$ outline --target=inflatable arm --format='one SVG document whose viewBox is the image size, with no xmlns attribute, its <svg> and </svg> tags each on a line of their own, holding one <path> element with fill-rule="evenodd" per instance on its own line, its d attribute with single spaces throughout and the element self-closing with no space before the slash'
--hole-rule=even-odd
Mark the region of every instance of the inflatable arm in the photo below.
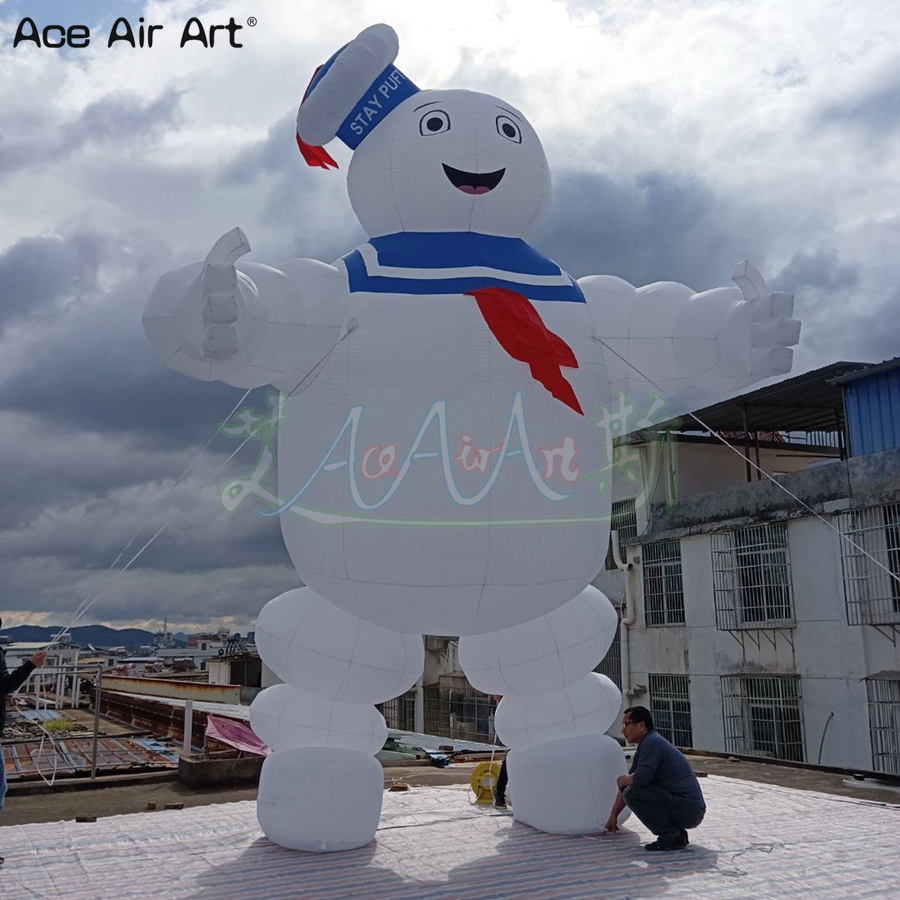
<svg viewBox="0 0 900 900">
<path fill-rule="evenodd" d="M 155 355 L 169 368 L 203 381 L 219 380 L 246 389 L 271 384 L 288 393 L 313 369 L 325 363 L 329 349 L 339 340 L 343 324 L 345 288 L 336 268 L 311 259 L 290 260 L 279 269 L 248 262 L 238 272 L 234 263 L 251 249 L 246 237 L 238 227 L 219 238 L 204 261 L 192 263 L 164 275 L 155 285 L 143 315 L 144 329 Z"/>
<path fill-rule="evenodd" d="M 592 313 L 598 338 L 602 341 L 611 385 L 631 395 L 664 394 L 668 413 L 673 415 L 723 399 L 730 393 L 762 379 L 791 371 L 792 349 L 799 339 L 800 322 L 792 318 L 793 295 L 769 292 L 762 275 L 751 265 L 744 261 L 735 266 L 730 277 L 737 287 L 724 287 L 698 293 L 679 283 L 661 282 L 638 288 L 614 276 L 589 276 L 578 280 Z"/>
</svg>

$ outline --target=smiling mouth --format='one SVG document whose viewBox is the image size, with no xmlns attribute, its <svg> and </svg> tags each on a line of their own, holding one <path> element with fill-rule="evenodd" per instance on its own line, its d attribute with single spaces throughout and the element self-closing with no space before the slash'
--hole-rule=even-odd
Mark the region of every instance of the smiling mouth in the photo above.
<svg viewBox="0 0 900 900">
<path fill-rule="evenodd" d="M 505 168 L 494 172 L 480 174 L 458 170 L 446 164 L 442 164 L 446 175 L 452 184 L 458 189 L 468 194 L 477 195 L 488 193 L 498 185 L 505 173 Z"/>
</svg>

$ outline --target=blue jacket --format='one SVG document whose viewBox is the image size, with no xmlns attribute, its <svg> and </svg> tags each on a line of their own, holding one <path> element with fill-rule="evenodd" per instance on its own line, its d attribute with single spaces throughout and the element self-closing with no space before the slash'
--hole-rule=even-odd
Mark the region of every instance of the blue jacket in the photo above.
<svg viewBox="0 0 900 900">
<path fill-rule="evenodd" d="M 704 811 L 706 806 L 698 781 L 689 762 L 682 753 L 654 729 L 648 732 L 637 746 L 630 772 L 633 777 L 633 785 L 638 788 L 652 786 L 659 787 L 678 797 L 691 802 Z"/>
</svg>

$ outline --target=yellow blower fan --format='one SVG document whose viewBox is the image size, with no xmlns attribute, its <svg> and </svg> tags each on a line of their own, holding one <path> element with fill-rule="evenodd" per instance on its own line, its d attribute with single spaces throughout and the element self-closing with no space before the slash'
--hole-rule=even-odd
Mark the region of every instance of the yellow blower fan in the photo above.
<svg viewBox="0 0 900 900">
<path fill-rule="evenodd" d="M 470 780 L 470 787 L 475 795 L 475 804 L 480 805 L 489 805 L 493 803 L 494 791 L 500 771 L 501 763 L 484 761 L 476 765 L 472 772 Z"/>
</svg>

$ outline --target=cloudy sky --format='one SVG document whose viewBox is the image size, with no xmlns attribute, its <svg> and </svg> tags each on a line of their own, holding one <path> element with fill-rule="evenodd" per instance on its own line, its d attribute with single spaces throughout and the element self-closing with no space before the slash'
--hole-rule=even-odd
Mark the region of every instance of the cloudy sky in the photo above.
<svg viewBox="0 0 900 900">
<path fill-rule="evenodd" d="M 153 362 L 140 325 L 141 309 L 157 276 L 183 262 L 203 257 L 218 235 L 239 224 L 251 240 L 254 260 L 273 263 L 297 254 L 331 261 L 364 239 L 347 200 L 344 180 L 349 150 L 329 146 L 342 170 L 328 173 L 305 167 L 292 140 L 296 105 L 314 68 L 367 24 L 385 20 L 400 34 L 399 67 L 422 87 L 464 87 L 497 93 L 526 113 L 542 137 L 555 179 L 551 212 L 536 245 L 577 276 L 607 272 L 637 284 L 676 279 L 700 290 L 727 283 L 731 262 L 749 257 L 776 288 L 795 292 L 804 334 L 794 359 L 797 373 L 839 359 L 877 361 L 900 353 L 900 7 L 871 0 L 606 0 L 454 0 L 450 3 L 283 0 L 0 0 L 0 581 L 5 623 L 67 623 L 85 595 L 97 593 L 85 622 L 156 627 L 164 615 L 180 629 L 223 624 L 244 631 L 268 599 L 296 584 L 275 523 L 243 510 L 229 517 L 215 501 L 223 481 L 245 474 L 253 458 L 245 453 L 218 470 L 237 442 L 219 434 L 178 488 L 171 487 L 242 393 L 176 376 Z M 89 48 L 54 50 L 12 43 L 20 19 L 27 14 L 38 24 L 88 25 L 93 36 Z M 236 19 L 243 48 L 178 46 L 183 26 L 192 15 L 208 26 Z M 106 41 L 118 16 L 161 26 L 151 50 Z M 170 526 L 127 573 L 103 575 L 134 534 L 127 559 L 166 521 Z M 263 389 L 250 402 L 262 409 Z"/>
</svg>

